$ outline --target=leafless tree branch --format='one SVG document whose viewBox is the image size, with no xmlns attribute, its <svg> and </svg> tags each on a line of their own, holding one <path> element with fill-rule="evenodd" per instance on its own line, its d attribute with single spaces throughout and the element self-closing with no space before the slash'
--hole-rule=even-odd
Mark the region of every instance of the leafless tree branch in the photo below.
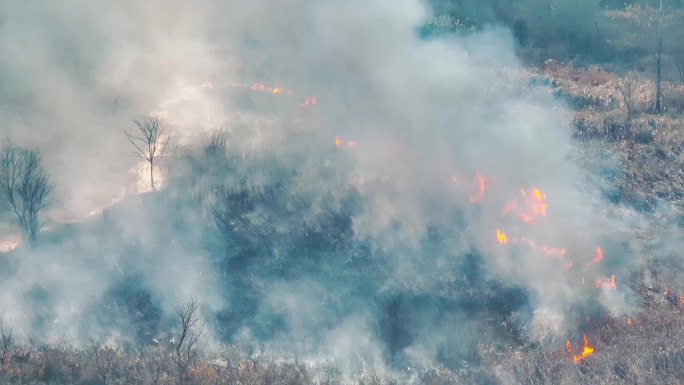
<svg viewBox="0 0 684 385">
<path fill-rule="evenodd" d="M 154 167 L 157 162 L 164 158 L 172 135 L 165 121 L 157 115 L 140 120 L 133 120 L 137 130 L 133 133 L 123 131 L 127 138 L 134 148 L 133 152 L 134 156 L 142 159 L 150 165 L 150 183 L 152 190 L 156 190 L 154 179 Z"/>
<path fill-rule="evenodd" d="M 179 384 L 184 385 L 187 371 L 190 366 L 198 357 L 200 352 L 199 344 L 204 332 L 204 326 L 200 318 L 198 302 L 192 299 L 183 304 L 177 312 L 180 322 L 180 334 L 174 344 L 174 353 L 173 360 L 177 367 Z"/>
<path fill-rule="evenodd" d="M 24 234 L 31 245 L 35 245 L 42 226 L 41 215 L 47 203 L 47 198 L 53 189 L 48 175 L 41 165 L 41 153 L 37 150 L 20 148 L 7 141 L 3 146 L 0 155 L 0 191 L 16 216 Z"/>
</svg>

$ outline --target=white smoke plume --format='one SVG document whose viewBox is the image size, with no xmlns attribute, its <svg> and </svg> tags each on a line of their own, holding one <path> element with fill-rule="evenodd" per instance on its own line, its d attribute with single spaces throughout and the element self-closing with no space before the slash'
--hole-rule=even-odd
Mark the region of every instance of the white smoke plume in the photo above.
<svg viewBox="0 0 684 385">
<path fill-rule="evenodd" d="M 214 129 L 224 127 L 232 132 L 230 147 L 244 156 L 271 156 L 287 167 L 299 167 L 298 184 L 336 197 L 336 187 L 316 178 L 321 168 L 334 170 L 344 188 L 357 190 L 361 203 L 351 220 L 355 239 L 371 241 L 373 251 L 384 254 L 391 269 L 380 293 L 368 293 L 369 298 L 403 290 L 410 292 L 438 291 L 467 255 L 478 255 L 487 271 L 486 278 L 526 289 L 533 312 L 531 318 L 520 313 L 520 324 L 535 341 L 551 340 L 578 327 L 574 306 L 593 301 L 617 313 L 629 311 L 630 295 L 620 287 L 621 275 L 629 270 L 630 245 L 626 234 L 638 221 L 606 202 L 594 180 L 574 160 L 569 112 L 559 101 L 524 82 L 510 32 L 496 27 L 466 35 L 425 38 L 420 29 L 433 17 L 427 5 L 417 0 L 384 0 L 166 1 L 0 1 L 0 83 L 1 133 L 22 145 L 40 148 L 56 186 L 52 215 L 56 228 L 64 218 L 80 218 L 124 193 L 137 177 L 129 172 L 136 164 L 122 130 L 132 129 L 131 120 L 155 113 L 168 120 L 173 130 L 176 149 L 196 142 Z M 103 240 L 98 230 L 86 231 L 75 241 L 57 241 L 38 252 L 23 251 L 10 277 L 2 282 L 1 312 L 17 320 L 33 319 L 40 300 L 26 302 L 27 294 L 53 304 L 52 321 L 95 328 L 87 314 L 126 268 L 137 271 L 164 312 L 191 295 L 214 309 L 236 305 L 220 293 L 220 280 L 207 259 L 195 247 L 204 234 L 182 234 L 197 242 L 180 246 L 167 242 L 175 236 L 173 225 L 160 229 L 146 227 L 151 216 L 176 219 L 185 215 L 147 197 L 114 211 L 116 236 Z M 336 287 L 308 278 L 274 281 L 258 312 L 277 312 L 288 327 L 268 340 L 274 346 L 291 346 L 295 354 L 336 357 L 345 362 L 361 361 L 381 366 L 383 348 L 376 333 L 376 307 L 353 303 L 337 304 L 333 313 L 323 304 L 336 301 Z M 442 322 L 433 335 L 422 330 L 404 351 L 415 360 L 427 361 L 449 328 Z M 437 247 L 424 247 L 434 229 L 441 235 Z M 478 330 L 474 322 L 463 320 L 461 332 Z M 239 335 L 256 339 L 247 326 Z M 49 294 L 34 293 L 37 286 L 45 288 Z M 598 247 L 604 258 L 594 263 Z M 69 334 L 80 334 L 77 326 Z"/>
</svg>

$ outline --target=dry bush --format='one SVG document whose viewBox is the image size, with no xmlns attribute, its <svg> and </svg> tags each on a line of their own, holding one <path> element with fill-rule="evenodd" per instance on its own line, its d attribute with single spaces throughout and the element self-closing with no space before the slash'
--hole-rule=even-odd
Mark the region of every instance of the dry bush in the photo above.
<svg viewBox="0 0 684 385">
<path fill-rule="evenodd" d="M 602 68 L 594 67 L 596 68 L 591 68 L 587 71 L 582 73 L 580 77 L 579 81 L 584 84 L 594 86 L 598 86 L 603 85 L 615 80 L 615 76 L 609 72 L 601 69 Z"/>
</svg>

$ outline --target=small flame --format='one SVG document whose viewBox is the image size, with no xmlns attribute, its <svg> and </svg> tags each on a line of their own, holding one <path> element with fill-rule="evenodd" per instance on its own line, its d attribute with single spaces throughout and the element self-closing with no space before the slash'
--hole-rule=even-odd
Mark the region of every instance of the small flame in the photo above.
<svg viewBox="0 0 684 385">
<path fill-rule="evenodd" d="M 578 363 L 594 353 L 595 348 L 591 346 L 590 347 L 588 339 L 586 335 L 583 336 L 584 344 L 583 349 L 580 355 L 573 355 L 572 360 L 573 358 L 573 363 L 577 364 Z"/>
<path fill-rule="evenodd" d="M 601 278 L 596 279 L 593 285 L 597 288 L 616 289 L 616 282 L 615 275 L 611 275 L 610 279 L 609 280 Z"/>
<path fill-rule="evenodd" d="M 601 262 L 603 259 L 604 258 L 603 251 L 600 247 L 597 247 L 595 251 L 595 253 L 592 259 L 588 264 L 588 266 L 594 265 Z"/>
<path fill-rule="evenodd" d="M 626 320 L 626 324 L 627 326 L 631 326 L 632 325 L 632 321 L 631 318 L 627 318 Z"/>
<path fill-rule="evenodd" d="M 274 88 L 271 92 L 274 94 L 280 94 L 281 92 L 281 90 L 280 89 L 276 87 L 277 88 Z"/>
<path fill-rule="evenodd" d="M 680 296 L 679 303 L 680 305 L 684 305 L 684 294 L 681 294 Z"/>
<path fill-rule="evenodd" d="M 566 253 L 566 249 L 562 248 L 558 248 L 543 246 L 542 245 L 539 249 L 544 253 L 548 255 L 557 256 L 564 256 Z"/>
<path fill-rule="evenodd" d="M 669 290 L 666 286 L 663 291 L 663 296 L 667 296 L 669 294 Z"/>
<path fill-rule="evenodd" d="M 505 245 L 509 244 L 508 243 L 508 239 L 505 233 L 504 234 L 501 230 L 497 230 L 497 240 L 500 244 Z"/>
<path fill-rule="evenodd" d="M 476 170 L 476 182 L 478 193 L 470 197 L 470 201 L 471 203 L 475 203 L 480 201 L 483 199 L 486 188 L 486 182 L 483 176 L 480 171 L 481 170 Z"/>
<path fill-rule="evenodd" d="M 335 139 L 335 146 L 339 148 L 352 148 L 356 146 L 356 143 L 352 141 L 346 141 L 345 143 L 341 136 L 336 136 Z"/>
<path fill-rule="evenodd" d="M 312 96 L 311 96 L 309 97 L 308 97 L 298 106 L 303 107 L 311 106 L 317 104 L 317 100 Z"/>
<path fill-rule="evenodd" d="M 566 342 L 565 347 L 566 351 L 570 353 L 572 350 L 572 348 L 570 340 L 566 340 Z"/>
<path fill-rule="evenodd" d="M 546 195 L 541 192 L 537 187 L 533 187 L 527 191 L 521 187 L 520 193 L 525 199 L 527 208 L 527 212 L 523 212 L 518 215 L 519 219 L 525 223 L 530 224 L 534 224 L 536 218 L 544 217 L 547 215 L 548 207 L 546 199 Z"/>
</svg>

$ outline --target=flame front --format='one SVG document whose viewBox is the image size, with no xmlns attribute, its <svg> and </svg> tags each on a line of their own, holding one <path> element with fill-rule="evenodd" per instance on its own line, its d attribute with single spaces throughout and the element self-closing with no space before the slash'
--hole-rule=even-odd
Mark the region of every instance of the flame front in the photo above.
<svg viewBox="0 0 684 385">
<path fill-rule="evenodd" d="M 603 250 L 599 247 L 597 247 L 595 251 L 595 253 L 592 259 L 588 264 L 590 266 L 598 263 L 602 261 L 604 257 L 603 252 Z"/>
<path fill-rule="evenodd" d="M 580 355 L 573 355 L 572 360 L 573 358 L 573 363 L 577 364 L 578 363 L 583 360 L 587 357 L 593 354 L 594 350 L 595 350 L 594 347 L 590 346 L 589 343 L 588 339 L 586 335 L 583 336 L 584 344 L 583 349 Z M 566 345 L 567 347 L 567 342 Z"/>
<path fill-rule="evenodd" d="M 470 197 L 470 201 L 471 203 L 475 203 L 480 201 L 483 199 L 486 188 L 486 183 L 485 179 L 481 173 L 480 170 L 476 170 L 476 182 L 478 193 Z"/>
</svg>

